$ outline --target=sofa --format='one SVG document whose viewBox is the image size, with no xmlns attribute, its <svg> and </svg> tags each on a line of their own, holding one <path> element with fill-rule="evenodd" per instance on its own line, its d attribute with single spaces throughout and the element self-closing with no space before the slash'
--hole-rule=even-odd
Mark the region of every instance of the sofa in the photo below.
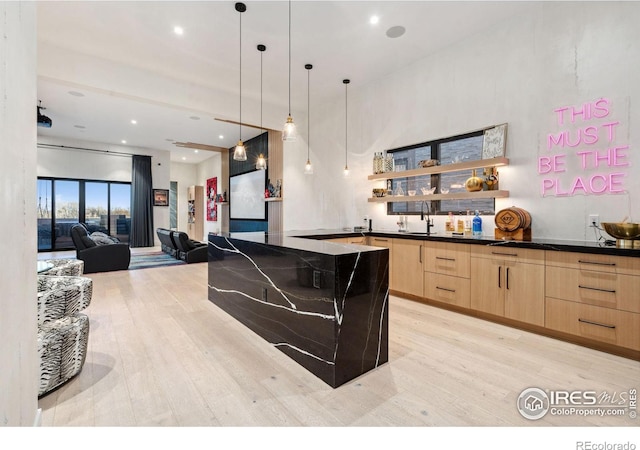
<svg viewBox="0 0 640 450">
<path fill-rule="evenodd" d="M 178 259 L 179 259 L 178 251 L 177 247 L 173 238 L 173 231 L 165 228 L 157 228 L 156 232 L 161 245 L 161 250 L 166 253 Z"/>
<path fill-rule="evenodd" d="M 91 273 L 122 270 L 128 269 L 130 263 L 131 255 L 130 249 L 128 243 L 102 241 L 100 244 L 90 236 L 87 229 L 81 224 L 74 224 L 71 229 L 71 237 L 76 249 L 77 259 L 84 261 L 84 273 Z"/>
<path fill-rule="evenodd" d="M 178 258 L 188 263 L 208 262 L 208 244 L 205 242 L 196 241 L 189 238 L 185 232 L 175 231 L 172 232 L 173 240 L 177 246 Z"/>
</svg>

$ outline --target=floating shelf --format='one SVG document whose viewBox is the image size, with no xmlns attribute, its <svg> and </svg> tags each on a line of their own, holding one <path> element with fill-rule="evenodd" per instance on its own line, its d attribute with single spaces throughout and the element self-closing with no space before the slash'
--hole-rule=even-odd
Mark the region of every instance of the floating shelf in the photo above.
<svg viewBox="0 0 640 450">
<path fill-rule="evenodd" d="M 444 194 L 421 195 L 411 196 L 396 196 L 374 197 L 368 198 L 368 202 L 378 203 L 401 202 L 428 201 L 444 200 L 469 199 L 506 198 L 504 197 L 509 197 L 509 191 L 503 190 L 486 190 L 488 191 L 468 192 L 464 192 Z"/>
<path fill-rule="evenodd" d="M 477 160 L 431 167 L 414 169 L 398 172 L 387 172 L 379 174 L 369 175 L 367 180 L 382 180 L 402 178 L 413 177 L 424 175 L 428 175 L 468 170 L 492 167 L 504 166 L 509 164 L 508 158 L 504 157 L 498 157 L 494 158 Z"/>
<path fill-rule="evenodd" d="M 228 202 L 216 202 L 216 204 L 221 205 L 227 205 L 230 203 Z"/>
<path fill-rule="evenodd" d="M 282 197 L 271 197 L 269 198 L 265 198 L 264 201 L 267 202 L 282 202 Z"/>
</svg>

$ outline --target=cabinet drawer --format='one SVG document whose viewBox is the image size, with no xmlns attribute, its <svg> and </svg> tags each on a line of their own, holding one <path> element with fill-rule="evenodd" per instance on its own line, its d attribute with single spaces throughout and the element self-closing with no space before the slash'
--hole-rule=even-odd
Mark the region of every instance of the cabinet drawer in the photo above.
<svg viewBox="0 0 640 450">
<path fill-rule="evenodd" d="M 352 237 L 346 238 L 347 242 L 347 243 L 351 244 L 362 245 L 366 245 L 366 238 L 361 236 L 362 237 Z"/>
<path fill-rule="evenodd" d="M 424 286 L 425 290 L 424 295 L 427 298 L 445 303 L 451 304 L 466 308 L 470 308 L 470 280 L 468 279 L 428 272 L 424 272 Z"/>
<path fill-rule="evenodd" d="M 547 265 L 570 268 L 607 272 L 621 273 L 640 276 L 640 258 L 598 254 L 593 254 L 569 252 L 546 251 L 546 259 Z"/>
<path fill-rule="evenodd" d="M 609 272 L 561 268 L 554 266 L 546 266 L 546 296 L 598 306 L 640 313 L 640 276 L 625 275 Z"/>
<path fill-rule="evenodd" d="M 368 245 L 370 246 L 387 248 L 391 249 L 392 247 L 392 242 L 393 242 L 391 238 L 387 238 L 371 236 L 368 239 Z"/>
<path fill-rule="evenodd" d="M 469 278 L 470 274 L 470 252 L 469 245 L 465 244 L 425 242 L 423 245 L 424 251 L 423 265 L 425 271 L 446 275 Z"/>
<path fill-rule="evenodd" d="M 473 246 L 471 253 L 472 257 L 484 258 L 497 260 L 510 261 L 515 261 L 534 264 L 544 264 L 545 260 L 545 251 L 541 250 L 520 248 L 516 247 L 498 246 Z"/>
<path fill-rule="evenodd" d="M 623 347 L 640 350 L 640 314 L 606 308 L 546 297 L 546 303 L 545 326 L 551 329 Z"/>
</svg>

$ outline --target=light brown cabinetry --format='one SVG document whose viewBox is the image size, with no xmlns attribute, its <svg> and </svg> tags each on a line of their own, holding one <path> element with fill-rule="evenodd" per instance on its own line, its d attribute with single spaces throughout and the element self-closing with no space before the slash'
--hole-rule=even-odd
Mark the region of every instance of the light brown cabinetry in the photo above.
<svg viewBox="0 0 640 450">
<path fill-rule="evenodd" d="M 424 277 L 423 284 L 425 298 L 466 308 L 470 308 L 470 250 L 469 245 L 452 243 L 423 242 L 423 259 Z"/>
<path fill-rule="evenodd" d="M 471 254 L 471 308 L 480 311 L 543 327 L 545 319 L 545 251 L 530 249 L 510 248 L 500 248 L 496 246 L 487 246 L 472 249 Z"/>
<path fill-rule="evenodd" d="M 640 351 L 640 259 L 607 255 L 597 255 L 566 252 L 555 252 L 547 251 L 546 282 L 546 327 L 551 329 L 594 340 Z"/>
<path fill-rule="evenodd" d="M 387 248 L 389 251 L 389 272 L 388 270 L 389 278 L 389 285 L 390 289 L 394 289 L 393 276 L 393 260 L 392 256 L 393 250 L 393 239 L 384 237 L 370 236 L 367 239 L 367 245 L 377 247 Z"/>
<path fill-rule="evenodd" d="M 406 239 L 393 239 L 393 249 L 390 256 L 391 264 L 391 274 L 390 289 L 400 292 L 421 297 L 423 296 L 423 274 L 422 251 L 422 241 Z"/>
<path fill-rule="evenodd" d="M 187 233 L 190 239 L 201 241 L 204 239 L 204 190 L 203 186 L 190 186 L 188 189 L 188 212 Z"/>
</svg>

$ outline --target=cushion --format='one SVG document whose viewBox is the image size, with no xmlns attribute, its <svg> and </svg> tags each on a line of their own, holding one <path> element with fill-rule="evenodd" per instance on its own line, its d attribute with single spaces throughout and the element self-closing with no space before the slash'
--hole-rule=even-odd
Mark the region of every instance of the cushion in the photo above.
<svg viewBox="0 0 640 450">
<path fill-rule="evenodd" d="M 104 233 L 95 231 L 90 235 L 91 239 L 98 245 L 107 245 L 112 244 L 116 242 L 118 242 L 117 238 L 114 238 Z"/>
</svg>

